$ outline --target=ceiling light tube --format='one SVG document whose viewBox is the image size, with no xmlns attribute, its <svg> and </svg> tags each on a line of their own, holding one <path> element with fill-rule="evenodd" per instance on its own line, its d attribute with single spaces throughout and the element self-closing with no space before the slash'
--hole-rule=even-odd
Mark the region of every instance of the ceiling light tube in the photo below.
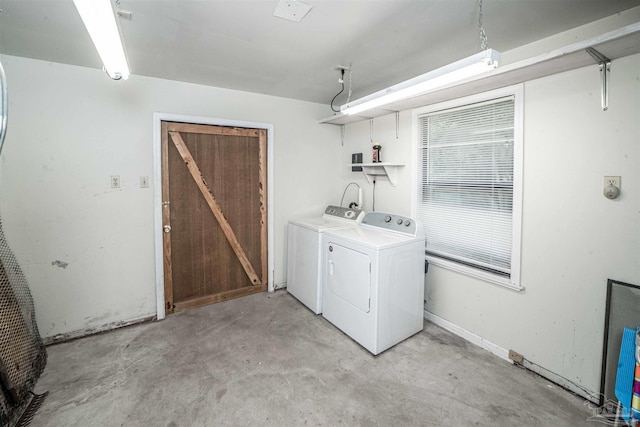
<svg viewBox="0 0 640 427">
<path fill-rule="evenodd" d="M 116 20 L 110 0 L 73 0 L 74 3 L 94 44 L 103 63 L 107 73 L 111 78 L 116 80 L 128 78 L 130 74 L 124 50 Z"/>
<path fill-rule="evenodd" d="M 359 99 L 342 106 L 340 111 L 344 114 L 353 115 L 391 103 L 427 93 L 434 90 L 465 79 L 474 76 L 481 74 L 497 67 L 500 59 L 500 53 L 492 49 L 487 50 L 426 73 Z"/>
</svg>

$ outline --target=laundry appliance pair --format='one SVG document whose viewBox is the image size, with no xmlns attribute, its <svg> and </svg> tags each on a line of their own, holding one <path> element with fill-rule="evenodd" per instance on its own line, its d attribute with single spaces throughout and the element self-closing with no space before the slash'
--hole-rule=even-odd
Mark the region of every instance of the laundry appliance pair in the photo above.
<svg viewBox="0 0 640 427">
<path fill-rule="evenodd" d="M 423 329 L 424 301 L 425 241 L 421 225 L 415 219 L 389 213 L 375 212 L 364 214 L 357 210 L 328 206 L 322 218 L 293 221 L 289 222 L 288 291 L 317 314 L 321 313 L 325 318 L 373 354 L 378 354 L 418 332 Z M 337 220 L 328 216 L 336 216 Z"/>
</svg>

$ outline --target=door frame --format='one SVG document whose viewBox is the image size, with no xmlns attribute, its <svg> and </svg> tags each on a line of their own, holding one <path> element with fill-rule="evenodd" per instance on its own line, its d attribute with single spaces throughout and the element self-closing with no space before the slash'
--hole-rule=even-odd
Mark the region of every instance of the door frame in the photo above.
<svg viewBox="0 0 640 427">
<path fill-rule="evenodd" d="M 274 128 L 272 124 L 265 123 L 178 114 L 155 112 L 153 116 L 153 173 L 154 195 L 154 230 L 155 252 L 155 274 L 157 313 L 157 320 L 165 319 L 164 270 L 162 220 L 162 177 L 161 122 L 166 121 L 230 127 L 237 127 L 257 129 L 265 129 L 267 134 L 267 262 L 268 292 L 274 292 L 274 280 L 273 276 L 275 243 L 274 238 L 274 210 L 273 206 L 274 194 Z"/>
</svg>

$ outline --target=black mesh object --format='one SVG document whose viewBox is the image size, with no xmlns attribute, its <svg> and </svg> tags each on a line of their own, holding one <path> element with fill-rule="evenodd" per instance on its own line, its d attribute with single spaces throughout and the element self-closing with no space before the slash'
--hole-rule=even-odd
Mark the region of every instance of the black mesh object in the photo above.
<svg viewBox="0 0 640 427">
<path fill-rule="evenodd" d="M 27 407 L 33 396 L 31 392 L 35 385 L 46 364 L 47 354 L 36 323 L 33 299 L 24 275 L 13 253 L 7 244 L 0 219 L 0 389 L 0 426 L 14 426 Z"/>
</svg>

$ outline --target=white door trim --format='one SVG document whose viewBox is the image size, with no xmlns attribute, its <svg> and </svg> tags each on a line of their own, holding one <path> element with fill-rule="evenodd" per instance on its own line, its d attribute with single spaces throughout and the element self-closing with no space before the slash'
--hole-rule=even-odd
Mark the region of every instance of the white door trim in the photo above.
<svg viewBox="0 0 640 427">
<path fill-rule="evenodd" d="M 154 226 L 155 254 L 155 272 L 157 311 L 157 320 L 165 319 L 164 294 L 164 284 L 162 218 L 162 181 L 161 158 L 161 121 L 167 121 L 233 127 L 263 129 L 267 130 L 267 211 L 268 221 L 267 225 L 268 235 L 268 292 L 274 292 L 274 280 L 273 276 L 275 244 L 274 239 L 274 215 L 273 208 L 274 186 L 274 129 L 272 124 L 255 122 L 166 113 L 155 112 L 153 116 L 153 174 L 154 196 Z"/>
</svg>

